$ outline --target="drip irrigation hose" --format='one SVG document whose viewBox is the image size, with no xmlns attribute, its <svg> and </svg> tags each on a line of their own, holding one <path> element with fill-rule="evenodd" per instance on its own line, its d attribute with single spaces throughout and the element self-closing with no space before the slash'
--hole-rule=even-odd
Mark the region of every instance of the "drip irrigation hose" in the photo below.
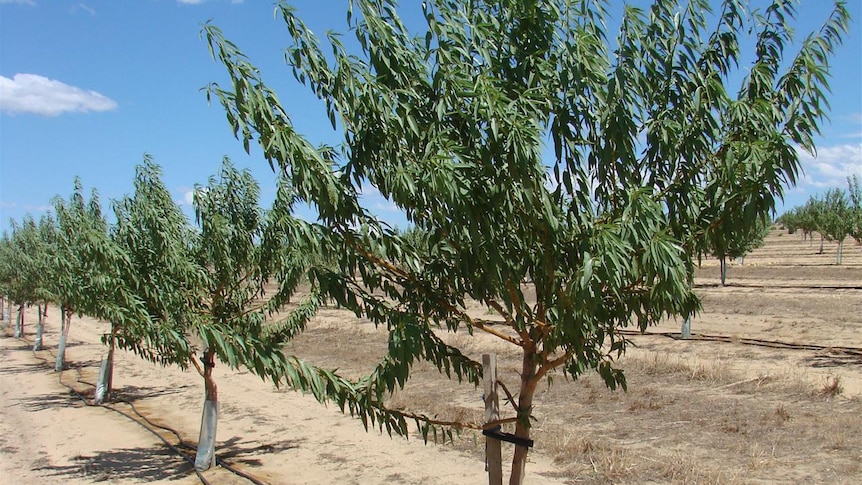
<svg viewBox="0 0 862 485">
<path fill-rule="evenodd" d="M 729 282 L 723 285 L 719 283 L 696 283 L 693 288 L 702 289 L 740 288 L 785 290 L 789 289 L 798 290 L 862 290 L 862 286 L 858 285 L 804 285 L 782 284 L 760 284 L 740 282 Z"/>
<path fill-rule="evenodd" d="M 179 445 L 176 446 L 167 441 L 164 437 L 129 414 L 107 404 L 95 404 L 90 401 L 73 387 L 62 381 L 64 369 L 58 373 L 58 382 L 81 400 L 87 407 L 101 407 L 115 412 L 133 421 L 157 437 L 168 448 L 191 465 L 197 477 L 203 485 L 213 485 L 200 472 L 195 466 L 194 460 L 180 449 L 181 448 L 194 451 L 196 448 L 186 443 L 175 429 L 155 423 L 139 412 L 133 403 L 124 399 L 118 399 L 114 401 L 128 405 L 138 417 L 152 427 L 164 430 L 172 434 L 177 438 Z M 269 485 L 251 475 L 232 466 L 216 456 L 216 464 L 236 475 L 246 479 L 255 485 Z M 74 368 L 78 375 L 77 382 L 96 388 L 95 384 L 83 380 L 80 365 Z M 33 350 L 33 356 L 47 366 L 51 365 L 48 360 L 38 355 Z M 49 349 L 42 349 L 56 358 L 56 354 Z M 31 344 L 23 334 L 19 339 Z"/>
<path fill-rule="evenodd" d="M 691 338 L 683 339 L 679 332 L 642 332 L 635 330 L 619 330 L 618 333 L 628 336 L 658 336 L 670 338 L 676 340 L 710 341 L 717 342 L 732 343 L 780 349 L 801 350 L 825 351 L 844 354 L 858 357 L 862 357 L 862 348 L 855 347 L 835 346 L 827 346 L 812 344 L 806 344 L 750 338 L 734 337 L 720 335 L 698 334 L 691 334 Z"/>
<path fill-rule="evenodd" d="M 58 378 L 58 382 L 83 402 L 87 407 L 101 407 L 115 412 L 141 425 L 141 424 L 130 415 L 105 404 L 94 404 L 87 400 L 87 398 L 73 387 L 67 384 L 62 379 L 64 370 L 59 371 Z M 202 484 L 207 485 L 212 485 L 194 466 L 194 461 L 184 453 L 166 440 L 159 434 L 145 426 L 141 426 L 157 437 L 172 451 L 191 465 Z M 38 355 L 34 350 L 33 354 L 35 358 L 42 361 L 45 365 L 49 365 L 48 360 Z M 76 370 L 79 375 L 78 382 L 96 387 L 93 384 L 85 382 L 80 379 L 80 367 L 76 367 Z M 29 343 L 28 339 L 22 336 L 19 339 Z M 48 350 L 49 354 L 54 355 L 52 351 Z"/>
</svg>

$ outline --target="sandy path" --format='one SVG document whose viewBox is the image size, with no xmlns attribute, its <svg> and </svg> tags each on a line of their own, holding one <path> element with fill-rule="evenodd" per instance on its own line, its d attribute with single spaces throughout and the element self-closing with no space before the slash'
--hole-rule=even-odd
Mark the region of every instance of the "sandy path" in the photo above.
<svg viewBox="0 0 862 485">
<path fill-rule="evenodd" d="M 45 483 L 49 481 L 65 483 L 92 483 L 105 475 L 92 466 L 93 461 L 81 457 L 96 457 L 100 468 L 117 468 L 119 474 L 127 476 L 139 475 L 162 476 L 160 463 L 173 461 L 157 438 L 119 414 L 104 408 L 87 406 L 58 382 L 58 376 L 40 357 L 53 361 L 53 356 L 46 352 L 32 353 L 29 342 L 5 337 L 0 339 L 0 358 L 2 362 L 0 379 L 0 482 L 11 484 Z M 69 382 L 75 373 L 66 371 L 63 380 Z"/>
<path fill-rule="evenodd" d="M 271 484 L 370 484 L 393 483 L 476 484 L 487 483 L 482 460 L 446 446 L 424 445 L 420 439 L 405 440 L 363 430 L 361 423 L 296 392 L 280 390 L 250 374 L 220 367 L 216 369 L 221 402 L 218 455 Z M 36 484 L 51 481 L 70 484 L 113 483 L 199 484 L 189 466 L 166 448 L 158 438 L 124 416 L 103 408 L 86 406 L 58 382 L 57 374 L 29 350 L 34 325 L 27 323 L 27 341 L 14 339 L 5 331 L 0 344 L 0 484 Z M 118 352 L 114 381 L 118 397 L 134 402 L 136 408 L 154 422 L 176 429 L 186 442 L 196 443 L 203 390 L 201 380 L 193 373 L 151 365 L 130 354 Z M 80 366 L 82 382 L 95 382 L 99 358 L 105 349 L 97 341 L 106 324 L 86 318 L 73 320 L 67 359 L 74 369 L 63 372 L 63 382 L 92 393 L 91 388 L 79 382 L 75 368 Z M 546 475 L 558 472 L 544 457 L 537 455 L 528 466 L 528 484 L 563 483 Z M 213 484 L 250 483 L 220 468 L 204 473 Z M 49 313 L 46 346 L 55 347 L 58 315 L 55 310 Z M 42 351 L 36 355 L 53 362 L 53 355 Z M 28 322 L 36 321 L 34 308 L 27 312 Z M 115 409 L 130 413 L 128 405 L 116 404 Z"/>
</svg>

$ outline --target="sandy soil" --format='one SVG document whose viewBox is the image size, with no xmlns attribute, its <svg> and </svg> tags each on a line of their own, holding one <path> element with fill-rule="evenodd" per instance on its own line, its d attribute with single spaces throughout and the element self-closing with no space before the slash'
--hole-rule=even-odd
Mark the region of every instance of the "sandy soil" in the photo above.
<svg viewBox="0 0 862 485">
<path fill-rule="evenodd" d="M 219 443 L 218 456 L 254 473 L 256 477 L 272 484 L 337 483 L 351 484 L 400 483 L 482 483 L 483 462 L 460 451 L 423 444 L 421 440 L 392 438 L 373 431 L 366 433 L 360 422 L 342 415 L 335 409 L 323 407 L 312 398 L 290 391 L 276 389 L 253 375 L 220 367 L 216 369 L 220 401 Z M 55 482 L 74 484 L 107 483 L 200 483 L 189 465 L 175 455 L 155 436 L 122 414 L 136 416 L 128 404 L 118 403 L 107 408 L 87 406 L 64 385 L 44 360 L 55 361 L 52 351 L 31 352 L 32 334 L 26 339 L 0 338 L 0 453 L 0 482 L 14 484 Z M 130 401 L 140 413 L 156 423 L 176 429 L 186 443 L 196 443 L 204 385 L 196 374 L 147 364 L 130 354 L 118 353 L 114 380 L 117 398 Z M 96 343 L 106 325 L 88 318 L 74 320 L 67 357 L 72 368 L 64 372 L 61 380 L 90 398 L 98 370 L 98 360 L 105 349 Z M 203 474 L 213 483 L 251 483 L 220 469 Z M 561 483 L 538 475 L 548 463 L 532 463 L 530 483 Z M 161 435 L 177 444 L 176 438 L 162 429 Z M 59 322 L 58 315 L 49 311 L 49 322 Z M 56 335 L 49 331 L 46 342 L 56 342 Z M 35 322 L 35 311 L 28 311 L 27 319 Z"/>
<path fill-rule="evenodd" d="M 719 287 L 717 261 L 704 261 L 696 279 L 705 307 L 692 323 L 694 334 L 728 337 L 729 341 L 673 339 L 680 322 L 667 322 L 631 339 L 635 345 L 619 364 L 628 372 L 629 392 L 610 392 L 593 376 L 572 383 L 559 377 L 537 397 L 535 434 L 537 445 L 528 465 L 527 483 L 862 483 L 862 355 L 852 352 L 862 345 L 862 248 L 847 242 L 843 266 L 834 266 L 834 246 L 827 243 L 825 254 L 816 254 L 819 248 L 776 229 L 765 246 L 729 269 L 728 286 Z M 204 387 L 196 373 L 150 365 L 130 354 L 118 353 L 114 381 L 118 402 L 104 407 L 87 405 L 105 348 L 98 341 L 107 324 L 87 318 L 74 318 L 67 355 L 69 368 L 61 374 L 53 372 L 59 314 L 51 307 L 45 341 L 48 351 L 31 352 L 36 309 L 27 310 L 25 339 L 14 339 L 5 327 L 0 338 L 0 484 L 74 483 L 200 484 L 190 465 L 164 443 L 177 447 L 196 443 Z M 364 431 L 362 424 L 293 391 L 277 390 L 247 372 L 216 368 L 221 404 L 217 456 L 268 484 L 485 483 L 481 437 L 467 432 L 450 444 L 434 445 Z M 385 348 L 385 337 L 371 325 L 333 309 L 324 309 L 309 330 L 291 345 L 291 351 L 350 373 L 360 373 L 373 364 Z M 420 366 L 413 381 L 392 403 L 447 418 L 477 420 L 483 412 L 478 390 L 440 379 L 432 370 Z M 514 383 L 517 354 L 484 333 L 472 340 L 454 336 L 474 358 L 490 350 L 499 354 L 501 377 Z M 219 467 L 203 474 L 213 484 L 252 483 Z M 800 349 L 756 345 L 749 338 L 820 346 Z"/>
</svg>

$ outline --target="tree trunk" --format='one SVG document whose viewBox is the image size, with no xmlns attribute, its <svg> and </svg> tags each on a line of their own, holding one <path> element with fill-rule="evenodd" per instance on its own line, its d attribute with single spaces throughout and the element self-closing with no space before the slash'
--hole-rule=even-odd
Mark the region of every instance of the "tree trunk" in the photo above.
<svg viewBox="0 0 862 485">
<path fill-rule="evenodd" d="M 65 364 L 65 352 L 67 340 L 71 325 L 72 311 L 62 304 L 61 309 L 61 330 L 59 338 L 57 357 L 55 365 L 55 371 L 59 372 L 63 371 Z"/>
<path fill-rule="evenodd" d="M 43 316 L 46 317 L 48 316 L 48 302 L 46 301 L 43 306 Z"/>
<path fill-rule="evenodd" d="M 820 246 L 819 250 L 817 254 L 823 254 L 824 252 L 824 238 L 822 234 L 821 233 L 820 240 Z"/>
<path fill-rule="evenodd" d="M 11 301 L 8 301 L 8 297 L 3 297 L 3 309 L 0 313 L 0 320 L 2 318 L 3 328 L 7 328 L 11 323 Z"/>
<path fill-rule="evenodd" d="M 204 373 L 205 397 L 195 466 L 196 470 L 206 470 L 215 465 L 215 445 L 218 417 L 218 396 L 217 387 L 212 375 L 212 371 L 215 365 L 215 351 L 211 349 L 206 349 L 203 357 Z"/>
<path fill-rule="evenodd" d="M 720 258 L 720 272 L 721 286 L 725 286 L 726 284 L 727 265 L 726 256 L 725 258 L 724 256 Z"/>
<path fill-rule="evenodd" d="M 521 383 L 518 404 L 519 408 L 515 434 L 517 438 L 529 439 L 531 426 L 530 419 L 533 398 L 538 380 L 535 378 L 537 366 L 534 359 L 536 355 L 534 350 L 525 349 L 522 362 Z M 509 485 L 522 485 L 524 481 L 526 461 L 529 448 L 525 446 L 516 445 L 513 458 Z"/>
<path fill-rule="evenodd" d="M 101 404 L 110 400 L 110 396 L 112 389 L 113 365 L 114 361 L 115 345 L 116 335 L 118 331 L 118 327 L 113 323 L 111 327 L 111 332 L 109 340 L 109 348 L 107 356 L 105 360 L 103 360 L 97 384 L 96 394 L 94 400 L 95 404 Z"/>
<path fill-rule="evenodd" d="M 41 304 L 37 306 L 37 311 L 38 319 L 36 336 L 34 341 L 33 350 L 35 352 L 41 350 L 43 341 L 44 325 L 44 320 L 45 316 L 42 310 L 42 306 Z"/>
<path fill-rule="evenodd" d="M 14 331 L 14 338 L 22 338 L 24 330 L 24 313 L 25 305 L 21 304 L 18 310 L 18 314 L 16 319 L 16 323 Z"/>
<path fill-rule="evenodd" d="M 5 302 L 5 297 L 1 296 L 0 297 L 0 324 L 4 324 L 6 323 Z"/>
<path fill-rule="evenodd" d="M 842 262 L 843 250 L 843 240 L 838 242 L 838 246 L 836 256 L 836 264 L 841 266 Z"/>
</svg>

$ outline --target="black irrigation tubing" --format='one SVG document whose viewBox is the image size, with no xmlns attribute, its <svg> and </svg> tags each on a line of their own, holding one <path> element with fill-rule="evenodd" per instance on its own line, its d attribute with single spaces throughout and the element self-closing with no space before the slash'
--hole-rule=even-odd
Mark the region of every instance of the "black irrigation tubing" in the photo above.
<svg viewBox="0 0 862 485">
<path fill-rule="evenodd" d="M 766 268 L 771 269 L 795 268 L 799 267 L 812 268 L 856 268 L 862 266 L 862 265 L 853 263 L 842 263 L 841 265 L 837 265 L 834 263 L 778 263 L 776 264 L 749 265 L 747 264 L 741 267 L 736 267 L 737 269 L 754 268 L 762 269 Z M 813 253 L 808 255 L 811 256 L 816 255 Z"/>
<path fill-rule="evenodd" d="M 179 447 L 193 451 L 197 449 L 184 441 L 179 433 L 173 428 L 155 423 L 139 412 L 133 403 L 124 399 L 117 399 L 113 402 L 123 403 L 131 407 L 132 411 L 149 425 L 166 431 L 174 435 L 178 439 Z M 256 485 L 268 485 L 253 476 L 232 466 L 216 456 L 216 464 L 236 475 L 246 479 Z M 194 461 L 184 453 L 177 449 L 166 441 L 163 437 L 149 428 L 142 426 L 158 436 L 164 443 L 177 453 L 179 453 L 194 467 Z M 94 387 L 97 387 L 94 384 L 84 381 L 80 378 L 80 369 L 78 366 L 76 369 L 79 375 L 78 382 Z M 202 482 L 208 483 L 196 468 L 194 468 L 196 475 L 200 478 Z M 122 414 L 122 412 L 111 407 L 106 407 Z M 130 417 L 133 421 L 139 422 Z"/>
<path fill-rule="evenodd" d="M 58 382 L 79 398 L 87 407 L 101 407 L 118 413 L 133 421 L 157 437 L 172 451 L 191 465 L 198 479 L 205 485 L 213 485 L 197 470 L 193 459 L 177 447 L 168 442 L 161 434 L 146 426 L 132 416 L 120 410 L 106 404 L 95 404 L 88 401 L 86 397 L 79 392 L 73 387 L 62 382 L 63 370 L 58 375 Z M 177 431 L 172 428 L 154 423 L 138 411 L 132 402 L 119 398 L 116 402 L 127 404 L 137 416 L 151 426 L 170 432 L 177 438 L 180 447 L 191 450 L 196 449 L 185 442 Z M 216 464 L 236 475 L 246 479 L 256 485 L 268 485 L 253 476 L 232 466 L 216 456 Z M 94 384 L 81 379 L 80 367 L 75 367 L 78 374 L 77 382 L 94 387 Z M 45 365 L 49 365 L 48 360 L 38 355 L 33 351 L 34 358 L 42 361 Z M 22 335 L 19 339 L 31 344 L 26 337 Z M 57 356 L 49 349 L 43 349 L 55 357 Z"/>
<path fill-rule="evenodd" d="M 797 343 L 748 338 L 733 337 L 720 335 L 697 334 L 693 334 L 687 339 L 683 339 L 679 332 L 642 332 L 634 330 L 621 330 L 620 333 L 624 335 L 633 336 L 645 335 L 648 336 L 661 336 L 678 340 L 688 340 L 711 341 L 742 344 L 782 349 L 802 350 L 827 351 L 862 357 L 862 348 L 838 346 L 827 346 L 811 344 L 803 344 Z"/>
<path fill-rule="evenodd" d="M 775 285 L 753 284 L 740 283 L 736 282 L 732 282 L 724 285 L 717 283 L 707 283 L 695 284 L 694 287 L 700 289 L 725 288 L 747 288 L 770 289 L 780 289 L 825 290 L 862 290 L 862 285 Z"/>
</svg>

